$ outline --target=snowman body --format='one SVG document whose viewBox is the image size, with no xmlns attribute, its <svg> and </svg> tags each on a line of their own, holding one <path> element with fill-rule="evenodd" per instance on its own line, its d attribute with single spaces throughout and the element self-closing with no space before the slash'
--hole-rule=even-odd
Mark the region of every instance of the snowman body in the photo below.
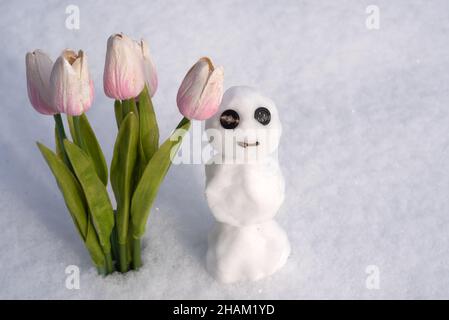
<svg viewBox="0 0 449 320">
<path fill-rule="evenodd" d="M 225 92 L 219 112 L 205 124 L 211 144 L 218 154 L 206 165 L 206 197 L 211 211 L 217 221 L 209 237 L 207 260 L 208 271 L 219 280 L 227 283 L 248 280 L 257 280 L 272 274 L 284 265 L 290 253 L 290 246 L 286 233 L 273 219 L 283 202 L 285 183 L 277 159 L 276 152 L 281 133 L 281 127 L 276 107 L 273 102 L 252 88 L 246 87 L 232 87 Z"/>
</svg>

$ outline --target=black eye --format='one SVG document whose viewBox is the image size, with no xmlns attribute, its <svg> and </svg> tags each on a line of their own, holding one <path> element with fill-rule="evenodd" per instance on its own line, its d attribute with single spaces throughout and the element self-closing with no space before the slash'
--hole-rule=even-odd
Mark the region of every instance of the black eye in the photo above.
<svg viewBox="0 0 449 320">
<path fill-rule="evenodd" d="M 269 110 L 267 108 L 263 107 L 260 107 L 255 110 L 254 117 L 257 121 L 263 125 L 267 125 L 270 123 L 271 119 L 271 114 Z"/>
<path fill-rule="evenodd" d="M 239 123 L 240 119 L 240 118 L 237 112 L 231 109 L 228 109 L 221 114 L 220 118 L 220 122 L 224 129 L 233 129 L 237 127 Z"/>
</svg>

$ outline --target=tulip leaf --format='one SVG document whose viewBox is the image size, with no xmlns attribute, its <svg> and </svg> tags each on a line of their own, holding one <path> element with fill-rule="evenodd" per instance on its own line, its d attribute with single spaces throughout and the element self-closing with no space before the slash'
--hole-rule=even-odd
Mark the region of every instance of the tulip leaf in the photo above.
<svg viewBox="0 0 449 320">
<path fill-rule="evenodd" d="M 82 141 L 79 140 L 74 123 L 74 117 L 70 116 L 67 116 L 69 127 L 74 143 L 86 152 L 90 157 L 92 161 L 98 176 L 105 186 L 107 185 L 108 179 L 108 170 L 105 158 L 99 143 L 85 113 L 79 117 L 79 122 L 80 128 Z"/>
<path fill-rule="evenodd" d="M 129 212 L 132 193 L 134 168 L 136 163 L 138 140 L 138 120 L 136 115 L 131 112 L 126 116 L 122 122 L 116 139 L 111 167 L 111 183 L 117 202 L 117 215 L 116 219 L 117 223 L 118 239 L 119 244 L 126 244 L 127 240 L 127 235 L 129 220 Z"/>
<path fill-rule="evenodd" d="M 83 191 L 76 178 L 59 157 L 48 148 L 41 143 L 37 143 L 38 147 L 40 150 L 54 176 L 65 201 L 66 205 L 80 235 L 85 242 L 88 232 L 87 227 L 87 208 L 84 196 Z"/>
<path fill-rule="evenodd" d="M 60 157 L 59 159 L 50 149 L 39 143 L 37 144 L 46 161 L 55 177 L 60 190 L 63 195 L 65 202 L 75 224 L 76 228 L 87 248 L 93 261 L 96 266 L 104 266 L 105 262 L 104 255 L 98 241 L 98 239 L 92 224 L 87 215 L 87 207 L 85 197 L 82 189 L 76 178 L 63 162 Z"/>
<path fill-rule="evenodd" d="M 143 163 L 143 167 L 145 167 L 156 151 L 159 146 L 159 130 L 152 102 L 146 85 L 139 97 L 138 112 L 139 110 L 139 152 L 140 158 Z"/>
<path fill-rule="evenodd" d="M 76 176 L 81 185 L 85 195 L 89 211 L 91 214 L 92 221 L 98 236 L 99 241 L 104 253 L 110 253 L 111 248 L 110 237 L 114 224 L 114 219 L 112 206 L 105 186 L 100 179 L 96 172 L 92 162 L 84 151 L 72 142 L 65 140 L 64 145 L 70 161 L 73 167 Z"/>
<path fill-rule="evenodd" d="M 133 195 L 131 207 L 131 220 L 134 239 L 140 239 L 144 234 L 149 212 L 157 194 L 159 187 L 163 180 L 171 164 L 172 157 L 175 155 L 182 141 L 182 138 L 189 128 L 190 126 L 190 120 L 183 118 L 173 133 L 161 146 L 155 153 L 146 167 Z"/>
<path fill-rule="evenodd" d="M 99 242 L 98 236 L 96 233 L 95 229 L 91 220 L 89 220 L 88 225 L 87 233 L 87 237 L 85 243 L 86 247 L 90 254 L 92 260 L 97 267 L 104 267 L 106 263 L 106 260 L 103 252 Z"/>
<path fill-rule="evenodd" d="M 120 100 L 115 100 L 114 105 L 114 109 L 116 121 L 117 127 L 119 130 L 123 117 L 122 104 Z"/>
</svg>

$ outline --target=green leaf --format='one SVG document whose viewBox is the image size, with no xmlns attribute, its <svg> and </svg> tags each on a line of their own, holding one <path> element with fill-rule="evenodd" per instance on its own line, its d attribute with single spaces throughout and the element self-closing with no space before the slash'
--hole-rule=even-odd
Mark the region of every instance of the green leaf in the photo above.
<svg viewBox="0 0 449 320">
<path fill-rule="evenodd" d="M 37 145 L 51 170 L 54 176 L 65 201 L 66 205 L 80 235 L 85 242 L 87 235 L 87 208 L 85 202 L 83 191 L 75 177 L 60 158 L 48 148 L 42 144 L 38 142 Z"/>
<path fill-rule="evenodd" d="M 121 123 L 118 135 L 115 143 L 113 157 L 111 165 L 111 183 L 117 202 L 117 215 L 116 219 L 117 223 L 118 239 L 119 244 L 125 244 L 127 240 L 127 235 L 129 220 L 129 213 L 132 191 L 133 174 L 136 162 L 138 141 L 138 120 L 136 115 L 130 112 Z"/>
<path fill-rule="evenodd" d="M 104 266 L 105 260 L 103 253 L 98 241 L 96 233 L 90 220 L 87 215 L 87 206 L 83 191 L 79 183 L 76 178 L 63 162 L 63 161 L 54 154 L 50 149 L 39 143 L 37 143 L 40 150 L 56 179 L 59 188 L 64 198 L 67 207 L 75 224 L 76 228 L 87 248 L 93 261 L 96 266 Z"/>
<path fill-rule="evenodd" d="M 94 264 L 98 267 L 105 267 L 106 261 L 105 256 L 100 245 L 99 240 L 92 222 L 90 218 L 89 220 L 87 232 L 87 238 L 85 242 L 86 247 L 90 254 L 92 260 Z"/>
<path fill-rule="evenodd" d="M 90 157 L 93 163 L 98 176 L 99 176 L 104 185 L 107 185 L 108 179 L 108 170 L 105 158 L 92 127 L 91 127 L 86 114 L 82 114 L 79 118 L 81 135 L 83 141 L 79 141 L 79 140 L 75 131 L 74 120 L 72 116 L 67 116 L 68 121 L 71 134 L 74 142 L 87 153 Z"/>
<path fill-rule="evenodd" d="M 138 113 L 139 111 L 139 152 L 140 158 L 143 163 L 143 167 L 146 167 L 147 164 L 157 150 L 159 146 L 159 130 L 151 98 L 148 92 L 147 85 L 139 96 Z"/>
<path fill-rule="evenodd" d="M 123 117 L 122 108 L 122 104 L 120 100 L 115 100 L 114 104 L 114 108 L 115 116 L 116 120 L 117 128 L 120 128 L 120 124 L 121 124 Z"/>
<path fill-rule="evenodd" d="M 183 118 L 173 133 L 161 146 L 156 152 L 148 163 L 133 195 L 131 207 L 131 219 L 134 238 L 138 239 L 142 237 L 145 231 L 146 223 L 149 215 L 149 211 L 157 194 L 159 187 L 165 176 L 171 164 L 172 157 L 175 155 L 181 143 L 182 138 L 189 128 L 190 126 L 190 120 Z"/>
<path fill-rule="evenodd" d="M 112 206 L 110 202 L 106 188 L 96 173 L 92 162 L 84 151 L 73 143 L 65 139 L 64 144 L 65 148 L 76 175 L 84 192 L 91 217 L 101 245 L 104 253 L 109 253 L 111 248 L 110 237 L 114 224 L 114 219 Z"/>
</svg>

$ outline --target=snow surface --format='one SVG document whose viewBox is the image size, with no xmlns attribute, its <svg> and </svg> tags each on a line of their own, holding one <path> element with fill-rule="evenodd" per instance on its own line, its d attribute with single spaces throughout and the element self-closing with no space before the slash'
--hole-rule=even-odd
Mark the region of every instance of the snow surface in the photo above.
<svg viewBox="0 0 449 320">
<path fill-rule="evenodd" d="M 0 242 L 0 298 L 216 298 L 220 299 L 317 298 L 449 298 L 449 2 L 445 0 L 398 1 L 370 0 L 335 1 L 68 1 L 2 1 L 0 7 L 1 51 L 0 94 L 3 114 L 0 118 Z M 276 219 L 287 231 L 292 247 L 292 253 L 285 267 L 270 278 L 256 282 L 222 286 L 205 271 L 207 235 L 214 222 L 204 198 L 204 167 L 200 165 L 175 165 L 165 180 L 148 224 L 143 255 L 145 266 L 138 272 L 102 278 L 97 275 L 70 219 L 56 185 L 34 143 L 36 139 L 51 146 L 53 142 L 53 120 L 33 112 L 26 95 L 24 60 L 26 51 L 41 48 L 55 58 L 64 47 L 82 48 L 87 52 L 96 90 L 96 102 L 88 114 L 109 160 L 116 132 L 111 100 L 103 96 L 102 75 L 107 36 L 119 31 L 148 40 L 159 73 L 160 85 L 154 100 L 164 138 L 180 119 L 175 103 L 177 89 L 185 73 L 200 56 L 207 55 L 225 68 L 225 87 L 244 84 L 257 87 L 277 103 L 283 123 L 280 159 L 286 181 L 286 199 Z M 81 29 L 76 31 L 65 29 L 65 9 L 68 4 L 78 4 L 81 11 Z M 72 263 L 81 269 L 80 290 L 68 290 L 65 286 L 65 267 Z M 365 9 L 370 3 L 380 7 L 380 30 L 367 30 Z M 380 273 L 379 290 L 368 290 L 366 267 L 376 265 Z"/>
</svg>

